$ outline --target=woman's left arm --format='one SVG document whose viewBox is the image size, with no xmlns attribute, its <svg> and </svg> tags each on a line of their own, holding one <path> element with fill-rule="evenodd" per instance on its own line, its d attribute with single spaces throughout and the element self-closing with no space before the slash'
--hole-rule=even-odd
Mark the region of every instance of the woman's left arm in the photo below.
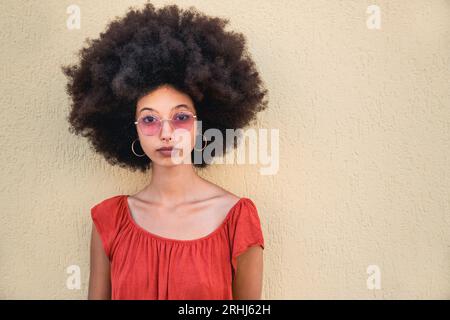
<svg viewBox="0 0 450 320">
<path fill-rule="evenodd" d="M 250 247 L 244 252 L 237 257 L 237 262 L 236 273 L 232 288 L 233 292 L 233 300 L 260 300 L 261 298 L 263 277 L 263 249 L 258 245 Z"/>
</svg>

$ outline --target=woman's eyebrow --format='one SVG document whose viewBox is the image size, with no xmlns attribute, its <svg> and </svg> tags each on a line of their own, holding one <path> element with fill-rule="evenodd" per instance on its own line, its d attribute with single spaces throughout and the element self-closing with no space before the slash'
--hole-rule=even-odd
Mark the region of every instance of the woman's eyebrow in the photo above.
<svg viewBox="0 0 450 320">
<path fill-rule="evenodd" d="M 172 110 L 174 109 L 185 108 L 189 109 L 189 107 L 185 104 L 180 104 L 172 108 Z M 139 112 L 139 115 L 142 111 L 146 110 L 153 111 L 159 113 L 158 111 L 152 108 L 148 107 L 146 107 L 142 108 Z"/>
</svg>

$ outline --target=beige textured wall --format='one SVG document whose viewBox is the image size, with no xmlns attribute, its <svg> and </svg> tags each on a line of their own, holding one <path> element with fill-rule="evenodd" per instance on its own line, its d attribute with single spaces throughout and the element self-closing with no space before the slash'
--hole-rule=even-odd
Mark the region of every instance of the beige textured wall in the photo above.
<svg viewBox="0 0 450 320">
<path fill-rule="evenodd" d="M 270 109 L 259 116 L 257 126 L 280 129 L 280 169 L 277 175 L 261 176 L 257 165 L 211 167 L 201 175 L 239 195 L 251 197 L 258 206 L 266 242 L 263 299 L 336 299 L 450 298 L 450 60 L 450 1 L 277 1 L 273 0 L 231 1 L 179 1 L 175 2 L 184 7 L 192 5 L 207 13 L 231 18 L 230 28 L 246 33 L 252 54 L 270 91 Z M 110 166 L 90 150 L 86 141 L 70 134 L 65 119 L 70 104 L 64 90 L 66 81 L 59 68 L 61 64 L 71 62 L 86 37 L 96 37 L 109 19 L 123 15 L 129 5 L 140 5 L 144 1 L 75 1 L 4 1 L 0 1 L 1 59 L 0 109 L 1 137 L 0 299 L 84 299 L 87 294 L 91 221 L 88 208 L 102 199 L 119 193 L 133 193 L 146 183 L 150 177 Z M 81 7 L 81 30 L 67 30 L 66 7 L 75 3 Z M 372 31 L 366 27 L 367 7 L 372 4 L 380 5 L 381 29 Z M 80 290 L 68 290 L 66 267 L 80 265 L 82 282 Z M 369 290 L 367 284 L 369 264 L 378 266 L 381 273 L 381 289 Z M 164 1 L 154 1 L 159 7 Z"/>
</svg>

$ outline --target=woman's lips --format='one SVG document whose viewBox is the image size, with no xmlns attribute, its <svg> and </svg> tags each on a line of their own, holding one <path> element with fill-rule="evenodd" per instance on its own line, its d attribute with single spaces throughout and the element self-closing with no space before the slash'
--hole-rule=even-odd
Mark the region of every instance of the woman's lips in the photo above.
<svg viewBox="0 0 450 320">
<path fill-rule="evenodd" d="M 173 151 L 176 151 L 180 150 L 172 147 L 170 148 L 161 148 L 156 150 L 161 154 L 165 156 L 171 156 Z"/>
</svg>

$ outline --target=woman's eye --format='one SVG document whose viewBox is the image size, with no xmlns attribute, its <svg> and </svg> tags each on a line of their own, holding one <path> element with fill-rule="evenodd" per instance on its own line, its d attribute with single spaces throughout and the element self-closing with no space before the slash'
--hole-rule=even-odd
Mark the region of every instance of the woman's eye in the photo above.
<svg viewBox="0 0 450 320">
<path fill-rule="evenodd" d="M 147 116 L 143 118 L 143 122 L 146 123 L 151 123 L 156 121 L 157 120 L 153 117 L 151 116 Z"/>
<path fill-rule="evenodd" d="M 186 114 L 180 114 L 176 115 L 175 119 L 180 121 L 184 121 L 189 119 L 190 116 Z"/>
</svg>

